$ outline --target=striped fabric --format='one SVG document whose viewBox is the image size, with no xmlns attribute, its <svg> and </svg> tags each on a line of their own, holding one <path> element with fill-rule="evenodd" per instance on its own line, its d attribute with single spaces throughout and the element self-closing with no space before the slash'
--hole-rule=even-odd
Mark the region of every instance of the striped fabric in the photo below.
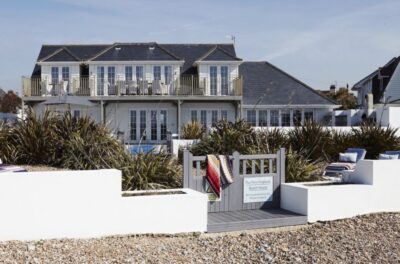
<svg viewBox="0 0 400 264">
<path fill-rule="evenodd" d="M 218 155 L 218 158 L 220 162 L 223 175 L 223 184 L 229 184 L 233 183 L 234 179 L 232 171 L 232 165 L 230 161 L 229 156 L 222 155 Z"/>
<path fill-rule="evenodd" d="M 338 171 L 349 170 L 354 170 L 356 165 L 356 163 L 337 162 L 336 162 L 334 163 L 332 163 L 326 167 L 326 170 Z"/>
<path fill-rule="evenodd" d="M 207 163 L 206 178 L 210 185 L 213 191 L 218 198 L 220 198 L 221 194 L 221 188 L 220 167 L 220 163 L 218 159 L 215 155 L 207 155 Z"/>
</svg>

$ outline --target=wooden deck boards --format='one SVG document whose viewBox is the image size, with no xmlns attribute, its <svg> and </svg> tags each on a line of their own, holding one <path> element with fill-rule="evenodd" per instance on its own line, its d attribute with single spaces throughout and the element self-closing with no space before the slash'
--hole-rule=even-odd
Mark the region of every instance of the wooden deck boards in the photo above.
<svg viewBox="0 0 400 264">
<path fill-rule="evenodd" d="M 208 213 L 208 232 L 210 233 L 232 231 L 247 230 L 252 229 L 277 227 L 306 224 L 307 222 L 307 217 L 305 216 L 281 209 L 267 209 L 261 210 L 245 210 L 225 212 Z"/>
</svg>

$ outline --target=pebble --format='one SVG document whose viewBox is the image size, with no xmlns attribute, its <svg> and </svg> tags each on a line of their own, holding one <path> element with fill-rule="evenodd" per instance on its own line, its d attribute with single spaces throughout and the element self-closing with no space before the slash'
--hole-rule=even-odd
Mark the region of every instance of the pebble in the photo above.
<svg viewBox="0 0 400 264">
<path fill-rule="evenodd" d="M 267 229 L 237 233 L 209 234 L 201 235 L 197 234 L 158 236 L 130 236 L 108 237 L 97 239 L 71 239 L 30 241 L 26 242 L 18 241 L 0 242 L 0 263 L 400 263 L 400 213 L 381 213 L 362 216 L 349 219 L 316 223 L 298 229 L 275 231 Z"/>
</svg>

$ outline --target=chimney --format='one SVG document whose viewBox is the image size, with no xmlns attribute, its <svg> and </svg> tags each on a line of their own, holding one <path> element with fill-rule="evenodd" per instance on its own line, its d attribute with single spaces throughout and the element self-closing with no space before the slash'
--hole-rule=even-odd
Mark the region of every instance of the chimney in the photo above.
<svg viewBox="0 0 400 264">
<path fill-rule="evenodd" d="M 332 84 L 330 87 L 330 92 L 331 94 L 335 94 L 336 90 L 336 85 Z"/>
<path fill-rule="evenodd" d="M 373 102 L 373 95 L 372 93 L 368 93 L 367 96 L 367 108 L 368 110 L 372 110 L 374 105 Z"/>
</svg>

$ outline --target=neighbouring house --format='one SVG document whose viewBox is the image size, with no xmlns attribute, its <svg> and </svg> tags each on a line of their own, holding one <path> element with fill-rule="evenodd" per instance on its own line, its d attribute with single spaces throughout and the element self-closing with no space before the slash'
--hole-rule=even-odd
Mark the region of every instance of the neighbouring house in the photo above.
<svg viewBox="0 0 400 264">
<path fill-rule="evenodd" d="M 383 104 L 396 105 L 400 105 L 400 56 L 392 59 L 383 66 L 376 70 L 359 81 L 352 87 L 352 91 L 357 91 L 357 97 L 358 107 L 364 109 L 371 110 L 377 105 Z"/>
<path fill-rule="evenodd" d="M 243 62 L 239 67 L 239 73 L 243 81 L 243 98 L 242 100 L 243 116 L 252 126 L 263 127 L 288 127 L 301 124 L 306 120 L 311 120 L 328 124 L 332 121 L 332 110 L 341 107 L 333 101 L 322 95 L 307 85 L 278 68 L 267 62 L 262 61 L 260 62 Z"/>
<path fill-rule="evenodd" d="M 195 120 L 208 127 L 222 119 L 233 121 L 240 118 L 245 118 L 254 126 L 292 126 L 308 120 L 321 121 L 332 116 L 332 110 L 340 106 L 325 97 L 320 95 L 308 86 L 267 62 L 245 62 L 236 56 L 234 44 L 169 44 L 147 43 L 116 43 L 107 45 L 42 45 L 32 76 L 23 78 L 23 103 L 32 107 L 39 115 L 47 108 L 60 112 L 69 111 L 75 116 L 89 115 L 97 121 L 105 123 L 127 143 L 134 144 L 141 142 L 156 144 L 164 144 L 167 139 L 167 132 L 178 134 L 182 125 Z"/>
</svg>

